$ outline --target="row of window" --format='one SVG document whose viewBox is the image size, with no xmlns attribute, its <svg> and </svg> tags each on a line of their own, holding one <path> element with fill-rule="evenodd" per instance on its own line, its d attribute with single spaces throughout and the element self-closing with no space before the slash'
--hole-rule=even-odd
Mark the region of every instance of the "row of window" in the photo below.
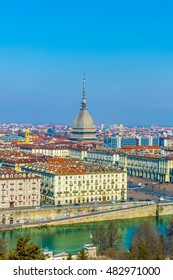
<svg viewBox="0 0 173 280">
<path fill-rule="evenodd" d="M 68 187 L 64 188 L 58 187 L 58 192 L 65 191 L 70 191 L 68 190 L 72 191 L 75 190 L 79 191 L 86 190 L 91 190 L 104 189 L 108 189 L 121 188 L 125 188 L 125 184 L 120 184 L 122 185 L 115 184 L 117 185 L 112 185 L 96 186 L 81 186 L 81 188 L 77 187 L 71 188 L 73 187 Z"/>
<path fill-rule="evenodd" d="M 104 201 L 119 200 L 124 199 L 124 194 L 120 195 L 122 196 L 116 196 L 118 195 L 112 196 L 114 195 L 110 196 L 107 196 L 103 197 L 99 196 L 93 197 L 88 197 L 80 199 L 79 198 L 69 199 L 65 199 L 65 201 L 64 202 L 60 200 L 57 201 L 58 206 L 59 205 L 63 203 L 67 204 L 82 203 L 96 202 L 98 201 L 99 202 Z"/>
<path fill-rule="evenodd" d="M 88 184 L 93 183 L 97 184 L 98 183 L 110 183 L 110 182 L 114 183 L 114 181 L 112 178 L 111 180 L 109 179 L 105 180 L 107 179 L 103 179 L 101 180 L 90 180 L 76 181 L 65 181 L 65 184 L 74 184 L 72 183 L 77 184 L 77 183 L 79 184 L 83 183 L 84 184 Z M 115 179 L 115 182 L 118 182 L 118 180 L 120 181 L 124 181 L 124 179 Z M 60 184 L 61 184 L 60 180 L 59 183 Z"/>
<path fill-rule="evenodd" d="M 16 203 L 17 201 L 21 200 L 19 201 L 23 200 L 21 201 L 25 200 L 26 197 L 22 195 L 17 196 L 19 197 L 15 196 L 5 197 L 2 196 L 1 201 L 4 202 L 9 200 L 9 198 L 12 202 L 14 199 Z M 32 195 L 31 197 L 30 195 L 26 198 L 30 200 L 30 199 L 34 199 L 37 198 L 37 200 L 39 196 L 35 194 L 32 194 Z"/>
<path fill-rule="evenodd" d="M 113 179 L 116 178 L 118 179 L 122 178 L 126 178 L 126 174 L 125 174 L 119 173 L 121 174 L 110 174 L 104 175 L 106 174 L 102 175 L 87 175 L 83 176 L 85 175 L 68 176 L 59 176 L 58 179 L 60 181 L 67 180 L 65 181 L 72 180 L 83 179 L 81 178 L 85 179 L 85 181 L 82 182 L 86 182 L 86 178 L 87 179 L 90 179 L 87 181 L 97 178 L 101 178 L 99 179 L 106 178 L 104 179 L 109 178 Z M 46 176 L 42 176 L 42 181 L 45 183 L 53 183 L 54 181 L 54 177 L 50 178 Z"/>
<path fill-rule="evenodd" d="M 0 191 L 12 190 L 10 191 L 15 190 L 27 190 L 34 189 L 38 189 L 41 187 L 39 186 L 30 186 L 32 185 L 25 187 L 27 186 L 10 186 L 6 185 L 8 186 L 2 186 L 2 189 L 0 185 Z"/>
</svg>

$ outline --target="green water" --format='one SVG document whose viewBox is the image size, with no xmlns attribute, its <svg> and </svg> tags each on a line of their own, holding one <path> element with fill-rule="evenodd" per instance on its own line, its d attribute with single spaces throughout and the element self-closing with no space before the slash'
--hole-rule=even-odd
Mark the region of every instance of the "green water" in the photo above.
<svg viewBox="0 0 173 280">
<path fill-rule="evenodd" d="M 28 229 L 9 231 L 0 233 L 0 238 L 5 239 L 3 240 L 8 240 L 8 249 L 12 248 L 16 246 L 16 242 L 19 237 L 29 236 L 34 243 L 44 248 L 47 247 L 46 246 L 54 251 L 54 253 L 58 253 L 64 250 L 67 252 L 76 253 L 80 251 L 84 243 L 89 242 L 90 232 L 97 227 L 100 223 L 91 223 L 89 224 L 84 224 L 69 226 L 54 227 L 40 228 Z M 167 224 L 171 216 L 165 216 L 157 218 L 155 217 L 135 219 L 120 220 L 114 221 L 115 224 L 119 229 L 123 236 L 123 244 L 125 248 L 129 248 L 132 238 L 136 229 L 139 225 L 145 221 L 149 221 L 155 226 L 159 233 L 165 234 Z M 107 224 L 110 222 L 103 222 L 103 224 Z"/>
</svg>

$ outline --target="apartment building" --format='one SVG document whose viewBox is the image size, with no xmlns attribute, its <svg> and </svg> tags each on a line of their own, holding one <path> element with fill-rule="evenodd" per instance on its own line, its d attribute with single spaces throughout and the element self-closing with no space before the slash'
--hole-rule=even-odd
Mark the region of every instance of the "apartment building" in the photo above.
<svg viewBox="0 0 173 280">
<path fill-rule="evenodd" d="M 163 157 L 165 156 L 159 155 L 131 155 L 123 153 L 120 153 L 119 158 L 119 167 L 123 169 L 127 170 L 127 173 L 132 176 L 140 176 L 144 178 L 155 180 L 157 180 L 161 182 L 173 182 L 173 157 L 169 156 Z"/>
<path fill-rule="evenodd" d="M 91 150 L 87 151 L 87 153 L 85 159 L 86 161 L 96 163 L 105 163 L 114 165 L 118 165 L 119 160 L 119 156 L 118 151 L 113 150 L 109 149 L 94 149 L 96 150 Z"/>
<path fill-rule="evenodd" d="M 121 200 L 127 198 L 127 173 L 113 166 L 108 167 L 107 165 L 85 163 L 80 161 L 69 160 L 61 158 L 56 159 L 52 160 L 48 163 L 40 164 L 35 164 L 23 167 L 23 170 L 30 172 L 37 172 L 41 177 L 41 200 L 46 201 L 52 204 L 59 205 L 63 205 L 79 203 L 102 202 L 102 201 Z"/>
<path fill-rule="evenodd" d="M 11 208 L 22 207 L 31 206 L 29 207 L 40 205 L 40 190 L 41 178 L 35 174 L 34 173 L 18 172 L 10 168 L 5 168 L 1 167 L 0 170 L 0 208 Z"/>
<path fill-rule="evenodd" d="M 48 144 L 40 145 L 30 144 L 26 144 L 24 145 L 20 145 L 20 150 L 23 151 L 29 151 L 34 154 L 39 154 L 52 157 L 68 157 L 69 155 L 69 149 L 68 145 L 64 144 Z"/>
</svg>

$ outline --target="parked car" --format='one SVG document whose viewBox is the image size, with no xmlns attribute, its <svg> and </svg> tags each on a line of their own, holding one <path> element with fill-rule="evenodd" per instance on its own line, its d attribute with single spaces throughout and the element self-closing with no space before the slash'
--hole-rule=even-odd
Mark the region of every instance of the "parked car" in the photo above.
<svg viewBox="0 0 173 280">
<path fill-rule="evenodd" d="M 39 221 L 41 222 L 45 221 L 45 218 L 40 218 Z"/>
<path fill-rule="evenodd" d="M 18 223 L 23 224 L 24 224 L 28 223 L 28 220 L 24 219 L 20 219 L 15 221 Z"/>
</svg>

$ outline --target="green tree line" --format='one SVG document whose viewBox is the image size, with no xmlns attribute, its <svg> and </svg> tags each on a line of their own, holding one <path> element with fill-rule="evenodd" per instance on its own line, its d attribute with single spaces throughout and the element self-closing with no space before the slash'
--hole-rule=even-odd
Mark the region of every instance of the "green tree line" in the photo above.
<svg viewBox="0 0 173 280">
<path fill-rule="evenodd" d="M 4 242 L 1 238 L 0 243 L 0 259 L 3 260 L 43 260 L 47 259 L 47 255 L 45 254 L 43 254 L 43 248 L 39 247 L 41 246 L 36 245 L 31 241 L 29 237 L 20 237 L 17 242 L 16 247 L 12 249 L 7 252 L 7 242 Z"/>
<path fill-rule="evenodd" d="M 173 259 L 173 218 L 171 218 L 167 227 L 165 236 L 159 234 L 156 230 L 153 225 L 148 222 L 143 223 L 137 228 L 133 237 L 131 245 L 129 250 L 123 248 L 122 243 L 122 236 L 116 227 L 113 222 L 110 222 L 108 226 L 102 224 L 96 229 L 92 233 L 92 238 L 93 244 L 97 246 L 98 250 L 97 255 L 103 258 L 113 259 L 122 260 L 120 259 L 135 260 L 156 260 Z"/>
</svg>

